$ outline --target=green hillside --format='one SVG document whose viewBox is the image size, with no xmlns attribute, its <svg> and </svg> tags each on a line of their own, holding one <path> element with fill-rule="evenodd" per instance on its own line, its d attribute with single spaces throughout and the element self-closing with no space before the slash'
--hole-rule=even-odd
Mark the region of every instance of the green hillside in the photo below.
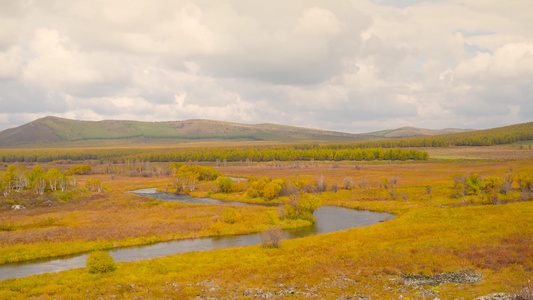
<svg viewBox="0 0 533 300">
<path fill-rule="evenodd" d="M 405 138 L 410 137 L 433 136 L 438 135 L 458 133 L 472 131 L 472 130 L 459 129 L 453 128 L 442 129 L 436 130 L 412 127 L 401 127 L 401 128 L 385 130 L 374 132 L 364 134 L 372 137 L 383 138 Z"/>
<path fill-rule="evenodd" d="M 163 122 L 149 122 L 114 120 L 98 121 L 80 121 L 54 117 L 46 117 L 21 126 L 0 132 L 0 148 L 66 147 L 109 146 L 133 146 L 139 144 L 163 145 L 196 141 L 262 141 L 282 143 L 294 142 L 313 143 L 351 142 L 371 139 L 372 137 L 354 134 L 271 124 L 265 124 L 255 125 L 206 120 L 194 120 Z"/>
<path fill-rule="evenodd" d="M 437 147 L 460 146 L 486 146 L 512 144 L 517 142 L 533 140 L 533 122 L 525 123 L 495 128 L 457 133 L 422 137 L 401 138 L 393 139 L 383 139 L 368 141 L 357 142 L 353 143 L 353 147 L 381 147 L 385 148 L 400 147 Z"/>
<path fill-rule="evenodd" d="M 353 147 L 381 147 L 385 148 L 400 147 L 484 146 L 489 145 L 510 144 L 522 141 L 533 140 L 533 122 L 484 130 L 470 131 L 458 129 L 435 130 L 407 127 L 362 134 L 355 134 L 274 124 L 246 124 L 206 120 L 194 120 L 159 122 L 148 122 L 117 120 L 95 121 L 80 121 L 54 117 L 45 117 L 21 126 L 0 132 L 0 148 L 108 147 L 150 145 L 171 145 L 195 142 L 209 142 L 221 145 L 232 142 L 290 143 L 295 144 L 315 143 L 320 144 L 351 143 Z"/>
</svg>

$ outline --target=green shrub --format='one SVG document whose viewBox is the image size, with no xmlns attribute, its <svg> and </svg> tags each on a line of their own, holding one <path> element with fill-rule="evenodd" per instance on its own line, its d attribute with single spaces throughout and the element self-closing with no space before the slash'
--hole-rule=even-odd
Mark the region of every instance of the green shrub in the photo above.
<svg viewBox="0 0 533 300">
<path fill-rule="evenodd" d="M 298 219 L 309 221 L 313 223 L 317 220 L 316 219 L 311 212 L 307 211 L 303 211 L 305 212 L 301 212 L 298 216 Z"/>
<path fill-rule="evenodd" d="M 296 219 L 298 214 L 294 205 L 286 204 L 284 208 L 284 218 L 291 219 Z"/>
<path fill-rule="evenodd" d="M 241 215 L 238 210 L 237 210 L 233 208 L 229 208 L 225 210 L 223 215 L 224 219 L 224 222 L 232 224 L 237 222 L 242 219 Z"/>
<path fill-rule="evenodd" d="M 90 165 L 76 165 L 78 166 L 73 166 L 69 168 L 69 173 L 72 175 L 86 175 L 91 174 L 92 170 L 92 166 Z"/>
<path fill-rule="evenodd" d="M 116 265 L 113 259 L 108 252 L 102 251 L 95 251 L 90 254 L 86 262 L 86 265 L 88 269 L 89 273 L 102 273 L 111 272 L 116 270 Z"/>
<path fill-rule="evenodd" d="M 217 183 L 218 187 L 221 191 L 225 193 L 229 193 L 232 192 L 233 188 L 233 182 L 230 178 L 226 177 L 218 177 L 217 179 Z"/>
<path fill-rule="evenodd" d="M 481 190 L 485 188 L 485 183 L 480 176 L 476 173 L 466 179 L 466 189 L 468 194 L 471 195 L 477 195 L 479 194 Z"/>
<path fill-rule="evenodd" d="M 284 218 L 291 219 L 297 219 L 306 220 L 314 223 L 317 219 L 313 216 L 313 212 L 321 206 L 321 200 L 316 196 L 305 193 L 301 193 L 298 195 L 294 195 L 290 196 L 288 202 L 284 205 L 284 209 L 282 213 Z"/>
</svg>

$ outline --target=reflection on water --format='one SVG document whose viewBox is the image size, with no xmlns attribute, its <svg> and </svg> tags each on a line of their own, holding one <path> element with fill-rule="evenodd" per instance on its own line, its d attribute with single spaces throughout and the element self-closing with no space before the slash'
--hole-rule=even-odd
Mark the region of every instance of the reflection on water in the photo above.
<svg viewBox="0 0 533 300">
<path fill-rule="evenodd" d="M 108 251 L 113 257 L 116 262 L 134 261 L 165 256 L 192 251 L 201 251 L 233 247 L 240 247 L 261 244 L 261 234 L 253 234 L 173 241 L 135 247 L 119 248 Z M 358 227 L 371 225 L 384 220 L 393 219 L 393 215 L 385 213 L 377 213 L 366 211 L 360 211 L 331 206 L 323 206 L 313 213 L 317 220 L 314 225 L 302 228 L 284 230 L 284 239 L 295 238 L 338 231 Z M 71 269 L 84 267 L 88 254 L 83 254 L 53 259 L 45 259 L 38 261 L 32 261 L 20 263 L 11 263 L 0 266 L 0 280 Z M 133 192 L 140 195 L 162 200 L 201 204 L 248 205 L 238 202 L 227 202 L 206 198 L 193 198 L 189 196 L 157 192 L 156 189 L 141 189 Z"/>
</svg>

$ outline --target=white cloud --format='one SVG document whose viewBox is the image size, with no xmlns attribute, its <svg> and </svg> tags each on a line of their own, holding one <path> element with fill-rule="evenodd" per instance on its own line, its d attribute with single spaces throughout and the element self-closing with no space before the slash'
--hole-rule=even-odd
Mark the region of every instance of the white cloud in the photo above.
<svg viewBox="0 0 533 300">
<path fill-rule="evenodd" d="M 174 101 L 167 103 L 153 103 L 141 97 L 114 97 L 92 98 L 77 98 L 70 95 L 66 95 L 66 104 L 68 108 L 67 112 L 55 115 L 74 118 L 81 118 L 91 120 L 111 119 L 119 119 L 149 121 L 160 120 L 181 120 L 194 118 L 211 119 L 230 121 L 237 119 L 246 122 L 253 121 L 256 115 L 255 105 L 238 98 L 235 101 L 220 105 L 212 105 L 208 106 L 191 103 L 187 100 L 187 93 L 178 95 L 174 95 Z"/>
<path fill-rule="evenodd" d="M 350 131 L 375 130 L 408 125 L 431 127 L 465 127 L 484 128 L 532 120 L 533 103 L 529 97 L 533 92 L 533 12 L 526 1 L 474 0 L 470 1 L 372 0 L 332 1 L 306 0 L 258 2 L 225 0 L 221 1 L 105 0 L 85 1 L 52 0 L 48 1 L 5 1 L 0 4 L 0 106 L 11 118 L 0 117 L 0 128 L 11 127 L 47 114 L 95 120 L 102 119 L 172 120 L 191 118 L 202 118 L 254 123 L 269 122 Z"/>
<path fill-rule="evenodd" d="M 0 52 L 0 79 L 17 78 L 21 70 L 23 58 L 22 57 L 22 51 L 20 47 L 16 46 L 4 52 Z"/>
<path fill-rule="evenodd" d="M 33 38 L 29 41 L 30 57 L 24 70 L 22 76 L 23 79 L 41 87 L 52 90 L 64 90 L 68 91 L 107 83 L 119 79 L 127 75 L 119 69 L 114 69 L 116 58 L 100 53 L 89 53 L 81 51 L 78 46 L 70 42 L 68 38 L 60 36 L 59 31 L 40 28 L 35 31 Z"/>
<path fill-rule="evenodd" d="M 472 59 L 465 61 L 458 65 L 455 74 L 458 80 L 465 80 L 474 81 L 478 83 L 482 82 L 489 85 L 500 83 L 521 84 L 533 84 L 533 43 L 509 43 L 498 49 L 493 54 L 489 53 L 479 53 Z"/>
<path fill-rule="evenodd" d="M 307 35 L 333 35 L 339 33 L 341 29 L 341 24 L 334 14 L 331 11 L 317 7 L 313 7 L 304 11 L 298 20 L 296 29 L 296 33 Z"/>
</svg>

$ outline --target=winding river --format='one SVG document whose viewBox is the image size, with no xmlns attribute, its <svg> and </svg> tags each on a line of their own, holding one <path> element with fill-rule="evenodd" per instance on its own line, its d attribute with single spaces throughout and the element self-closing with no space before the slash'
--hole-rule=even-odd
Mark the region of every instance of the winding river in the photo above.
<svg viewBox="0 0 533 300">
<path fill-rule="evenodd" d="M 160 257 L 192 251 L 201 251 L 232 247 L 240 247 L 261 244 L 261 237 L 260 233 L 242 235 L 226 236 L 211 238 L 203 238 L 165 242 L 147 245 L 108 250 L 116 262 L 127 262 Z M 286 239 L 326 233 L 375 224 L 382 221 L 394 218 L 392 214 L 355 210 L 331 206 L 323 206 L 313 213 L 317 220 L 313 226 L 302 228 L 285 230 L 283 238 Z M 5 264 L 0 266 L 0 280 L 22 277 L 77 268 L 85 267 L 88 254 L 78 254 L 59 258 L 36 260 L 18 263 Z M 249 205 L 245 203 L 220 201 L 208 198 L 195 198 L 188 196 L 157 192 L 155 188 L 134 191 L 135 194 L 167 201 L 177 201 L 186 203 L 226 205 Z"/>
</svg>

